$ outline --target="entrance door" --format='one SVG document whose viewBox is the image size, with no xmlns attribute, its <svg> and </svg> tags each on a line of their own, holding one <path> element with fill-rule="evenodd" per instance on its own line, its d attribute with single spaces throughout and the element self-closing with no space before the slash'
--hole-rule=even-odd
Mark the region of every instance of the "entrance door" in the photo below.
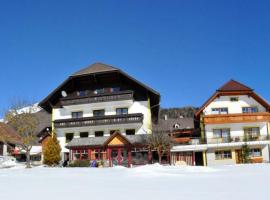
<svg viewBox="0 0 270 200">
<path fill-rule="evenodd" d="M 113 166 L 117 166 L 119 165 L 123 166 L 128 167 L 128 152 L 127 150 L 122 148 L 117 148 L 119 149 L 112 149 L 111 152 L 111 159 Z"/>
<path fill-rule="evenodd" d="M 241 150 L 237 150 L 235 151 L 236 155 L 236 163 L 238 164 L 242 163 L 242 151 Z"/>
</svg>

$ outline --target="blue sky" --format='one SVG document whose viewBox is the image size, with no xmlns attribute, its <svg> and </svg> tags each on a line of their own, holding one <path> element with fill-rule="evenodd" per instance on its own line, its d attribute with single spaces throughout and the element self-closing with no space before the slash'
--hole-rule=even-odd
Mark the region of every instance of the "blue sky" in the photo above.
<svg viewBox="0 0 270 200">
<path fill-rule="evenodd" d="M 270 5 L 269 1 L 234 0 L 204 1 L 199 0 L 157 1 L 138 0 L 108 1 L 59 1 L 1 0 L 0 5 L 0 83 L 1 87 L 0 110 L 7 108 L 14 97 L 34 101 L 40 101 L 72 73 L 90 64 L 98 61 L 116 66 L 160 92 L 162 96 L 161 107 L 179 107 L 188 105 L 199 106 L 219 87 L 225 82 L 232 78 L 244 83 L 253 88 L 266 99 L 270 102 Z"/>
</svg>

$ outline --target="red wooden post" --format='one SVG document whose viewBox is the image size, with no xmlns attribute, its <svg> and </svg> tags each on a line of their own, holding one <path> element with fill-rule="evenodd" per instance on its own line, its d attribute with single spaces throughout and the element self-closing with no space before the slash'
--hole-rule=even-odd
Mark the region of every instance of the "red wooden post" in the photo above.
<svg viewBox="0 0 270 200">
<path fill-rule="evenodd" d="M 78 150 L 80 151 L 80 160 L 82 160 L 82 150 Z"/>
<path fill-rule="evenodd" d="M 121 148 L 118 148 L 118 165 L 121 165 Z"/>
<path fill-rule="evenodd" d="M 111 149 L 109 148 L 108 147 L 107 151 L 109 163 L 109 166 L 112 167 L 111 153 Z"/>
<path fill-rule="evenodd" d="M 128 149 L 128 167 L 131 167 L 132 160 L 131 149 Z"/>
<path fill-rule="evenodd" d="M 88 149 L 88 159 L 91 160 L 91 149 Z"/>
<path fill-rule="evenodd" d="M 148 151 L 148 162 L 150 165 L 152 158 L 152 152 L 150 148 Z"/>
</svg>

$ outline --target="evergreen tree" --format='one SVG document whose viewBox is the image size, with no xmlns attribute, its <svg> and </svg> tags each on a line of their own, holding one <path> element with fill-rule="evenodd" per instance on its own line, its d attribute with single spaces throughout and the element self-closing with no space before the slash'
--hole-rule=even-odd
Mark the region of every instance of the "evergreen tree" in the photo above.
<svg viewBox="0 0 270 200">
<path fill-rule="evenodd" d="M 51 166 L 58 165 L 61 159 L 60 152 L 61 154 L 61 148 L 59 142 L 55 133 L 54 133 L 48 140 L 44 147 L 43 156 L 44 154 L 44 164 Z"/>
<path fill-rule="evenodd" d="M 241 148 L 242 154 L 242 162 L 245 163 L 250 163 L 250 158 L 249 154 L 250 150 L 247 144 L 245 143 L 246 144 L 242 145 L 242 150 Z"/>
</svg>

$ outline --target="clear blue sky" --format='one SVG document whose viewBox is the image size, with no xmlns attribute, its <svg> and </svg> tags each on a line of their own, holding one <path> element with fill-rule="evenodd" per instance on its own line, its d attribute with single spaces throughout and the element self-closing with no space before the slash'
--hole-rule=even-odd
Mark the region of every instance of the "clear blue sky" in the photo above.
<svg viewBox="0 0 270 200">
<path fill-rule="evenodd" d="M 234 0 L 223 0 L 203 1 L 199 0 L 157 1 L 138 0 L 134 1 L 100 1 L 59 1 L 1 0 L 0 5 L 0 82 L 1 88 L 0 109 L 6 108 L 12 98 L 17 97 L 30 100 L 40 101 L 72 73 L 87 65 L 98 61 L 122 68 L 126 72 L 160 92 L 162 96 L 161 107 L 179 107 L 188 105 L 199 106 L 222 84 L 232 78 L 244 83 L 253 88 L 262 96 L 270 101 L 270 1 Z"/>
</svg>

